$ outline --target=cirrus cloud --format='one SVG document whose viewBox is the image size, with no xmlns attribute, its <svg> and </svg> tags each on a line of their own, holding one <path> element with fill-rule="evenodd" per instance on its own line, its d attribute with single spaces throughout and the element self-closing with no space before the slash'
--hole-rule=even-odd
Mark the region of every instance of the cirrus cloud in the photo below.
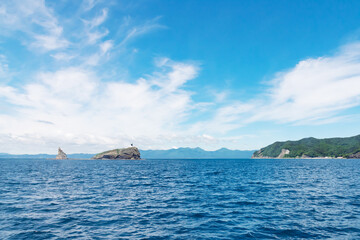
<svg viewBox="0 0 360 240">
<path fill-rule="evenodd" d="M 194 125 L 193 129 L 198 131 L 203 130 L 212 133 L 224 133 L 232 131 L 255 122 L 273 122 L 281 124 L 302 125 L 313 125 L 331 123 L 341 121 L 350 116 L 346 116 L 343 111 L 356 107 L 360 105 L 360 43 L 356 42 L 341 47 L 336 55 L 316 58 L 311 58 L 301 61 L 294 67 L 286 71 L 277 73 L 275 78 L 268 82 L 266 91 L 250 100 L 243 102 L 236 100 L 231 100 L 219 105 L 217 109 L 213 111 L 212 116 L 209 120 L 200 122 Z"/>
<path fill-rule="evenodd" d="M 4 1 L 0 3 L 0 24 L 2 28 L 1 34 L 9 35 L 21 32 L 28 39 L 24 43 L 31 48 L 39 49 L 42 51 L 49 51 L 64 48 L 70 44 L 68 40 L 63 37 L 63 29 L 58 20 L 51 9 L 47 7 L 44 0 L 15 0 L 13 1 Z"/>
</svg>

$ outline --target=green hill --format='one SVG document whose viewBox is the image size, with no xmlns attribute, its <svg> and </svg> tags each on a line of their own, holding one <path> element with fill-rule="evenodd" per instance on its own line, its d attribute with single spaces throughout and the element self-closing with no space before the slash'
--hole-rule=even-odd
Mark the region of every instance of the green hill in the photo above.
<svg viewBox="0 0 360 240">
<path fill-rule="evenodd" d="M 309 158 L 320 157 L 330 157 L 337 158 L 335 157 L 352 158 L 360 158 L 360 135 L 356 135 L 358 136 L 343 138 L 336 138 L 318 139 L 310 137 L 311 138 L 305 138 L 298 141 L 276 142 L 268 146 L 257 151 L 253 153 L 253 158 L 304 158 L 311 157 Z"/>
</svg>

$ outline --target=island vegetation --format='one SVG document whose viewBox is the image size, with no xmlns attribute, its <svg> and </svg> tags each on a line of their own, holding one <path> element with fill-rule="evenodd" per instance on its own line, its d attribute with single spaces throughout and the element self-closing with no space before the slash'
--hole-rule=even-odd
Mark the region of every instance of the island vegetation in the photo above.
<svg viewBox="0 0 360 240">
<path fill-rule="evenodd" d="M 91 158 L 93 159 L 115 159 L 134 160 L 139 160 L 141 159 L 139 150 L 138 149 L 138 148 L 132 146 L 132 147 L 117 149 L 115 149 L 107 151 L 97 154 L 96 155 Z"/>
<path fill-rule="evenodd" d="M 360 135 L 351 137 L 343 138 L 336 138 L 318 139 L 311 137 L 302 139 L 298 141 L 294 141 L 276 142 L 253 153 L 253 158 L 321 158 L 325 157 L 330 158 L 360 158 Z"/>
</svg>

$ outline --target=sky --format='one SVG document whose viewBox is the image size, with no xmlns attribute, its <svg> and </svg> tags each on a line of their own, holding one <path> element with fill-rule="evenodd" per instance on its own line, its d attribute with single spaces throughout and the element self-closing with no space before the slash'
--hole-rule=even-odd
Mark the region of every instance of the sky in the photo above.
<svg viewBox="0 0 360 240">
<path fill-rule="evenodd" d="M 142 149 L 166 149 L 182 147 L 200 147 L 207 150 L 215 150 L 223 147 L 242 150 L 255 150 L 277 141 L 296 140 L 306 137 L 324 138 L 360 135 L 360 1 L 304 0 L 299 1 L 265 0 L 245 1 L 141 0 L 137 1 L 97 0 L 72 1 L 68 0 L 14 0 L 0 2 L 0 152 L 17 154 L 22 153 L 56 153 L 59 146 L 67 153 L 95 153 L 114 148 L 128 147 L 131 143 Z"/>
</svg>

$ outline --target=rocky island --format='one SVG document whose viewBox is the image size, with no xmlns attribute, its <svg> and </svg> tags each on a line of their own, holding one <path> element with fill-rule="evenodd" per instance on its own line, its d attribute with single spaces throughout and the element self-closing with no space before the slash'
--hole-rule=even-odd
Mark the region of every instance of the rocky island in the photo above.
<svg viewBox="0 0 360 240">
<path fill-rule="evenodd" d="M 66 156 L 65 151 L 64 153 L 60 147 L 58 149 L 58 156 L 57 154 L 56 159 L 65 160 L 63 159 L 68 159 L 67 154 Z"/>
<path fill-rule="evenodd" d="M 95 155 L 92 159 L 114 159 L 133 160 L 141 160 L 140 153 L 137 147 L 129 147 L 127 148 L 115 149 L 103 152 Z"/>
<path fill-rule="evenodd" d="M 351 137 L 343 138 L 336 138 L 318 139 L 310 137 L 311 138 L 305 138 L 298 141 L 294 141 L 276 142 L 255 152 L 251 158 L 360 158 L 360 135 Z"/>
</svg>

